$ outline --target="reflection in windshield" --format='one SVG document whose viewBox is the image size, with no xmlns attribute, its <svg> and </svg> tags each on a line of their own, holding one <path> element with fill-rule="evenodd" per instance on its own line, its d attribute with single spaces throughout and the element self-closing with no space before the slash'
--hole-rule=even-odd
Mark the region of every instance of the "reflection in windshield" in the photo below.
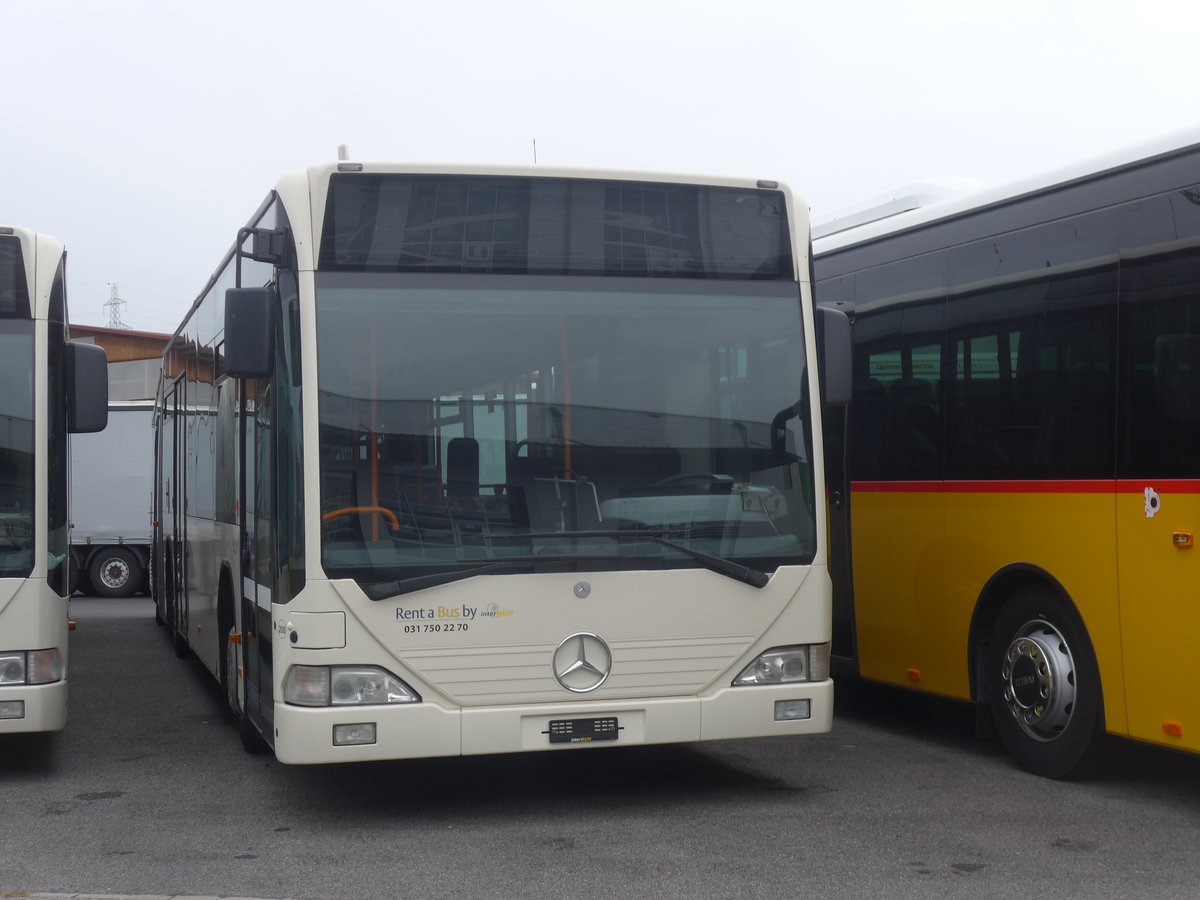
<svg viewBox="0 0 1200 900">
<path fill-rule="evenodd" d="M 466 561 L 582 556 L 587 567 L 690 567 L 698 561 L 672 544 L 711 556 L 756 561 L 757 567 L 811 561 L 814 542 L 809 441 L 801 413 L 804 361 L 797 288 L 789 283 L 669 283 L 638 279 L 471 277 L 324 274 L 318 281 L 323 560 L 328 574 L 370 581 L 431 572 Z M 617 539 L 612 532 L 650 533 L 666 541 Z"/>
<path fill-rule="evenodd" d="M 0 577 L 24 577 L 31 573 L 33 561 L 34 456 L 33 451 L 34 428 L 33 413 L 33 323 L 29 321 L 2 321 L 0 325 Z"/>
</svg>

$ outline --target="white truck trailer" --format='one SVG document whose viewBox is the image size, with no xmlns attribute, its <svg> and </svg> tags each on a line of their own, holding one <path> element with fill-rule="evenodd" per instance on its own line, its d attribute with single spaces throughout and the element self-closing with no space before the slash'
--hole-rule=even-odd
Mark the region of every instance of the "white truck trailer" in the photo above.
<svg viewBox="0 0 1200 900">
<path fill-rule="evenodd" d="M 152 528 L 151 511 L 153 464 L 152 400 L 110 402 L 108 426 L 103 432 L 71 435 L 71 519 L 70 542 L 72 589 L 109 597 L 123 597 L 146 589 Z"/>
</svg>

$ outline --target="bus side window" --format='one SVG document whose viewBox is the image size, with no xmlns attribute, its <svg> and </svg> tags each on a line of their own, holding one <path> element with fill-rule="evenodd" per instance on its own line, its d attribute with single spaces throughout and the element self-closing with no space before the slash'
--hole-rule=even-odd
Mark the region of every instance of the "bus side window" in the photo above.
<svg viewBox="0 0 1200 900">
<path fill-rule="evenodd" d="M 1194 451 L 1194 442 L 1200 438 L 1200 314 L 1195 309 L 1196 284 L 1200 282 L 1200 247 L 1177 247 L 1164 253 L 1136 256 L 1121 263 L 1122 300 L 1120 426 L 1121 444 L 1117 477 L 1200 477 L 1200 459 Z"/>
</svg>

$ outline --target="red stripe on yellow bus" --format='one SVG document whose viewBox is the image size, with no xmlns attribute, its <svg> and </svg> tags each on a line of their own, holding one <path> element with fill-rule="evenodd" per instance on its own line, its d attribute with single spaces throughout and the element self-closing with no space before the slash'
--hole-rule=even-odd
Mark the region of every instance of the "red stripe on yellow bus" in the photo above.
<svg viewBox="0 0 1200 900">
<path fill-rule="evenodd" d="M 1076 494 L 1140 494 L 1150 487 L 1158 493 L 1200 494 L 1200 479 L 1149 479 L 1092 480 L 964 481 L 855 481 L 851 483 L 851 491 L 857 493 L 1011 493 Z"/>
</svg>

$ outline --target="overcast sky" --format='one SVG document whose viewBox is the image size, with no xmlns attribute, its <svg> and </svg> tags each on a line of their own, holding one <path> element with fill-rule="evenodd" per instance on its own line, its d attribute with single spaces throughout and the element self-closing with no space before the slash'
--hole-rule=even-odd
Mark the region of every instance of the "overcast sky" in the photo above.
<svg viewBox="0 0 1200 900">
<path fill-rule="evenodd" d="M 58 236 L 68 245 L 71 319 L 103 326 L 112 284 L 118 286 L 124 324 L 143 330 L 172 332 L 246 220 L 282 173 L 334 158 L 340 143 L 357 159 L 435 162 L 530 163 L 550 164 L 742 175 L 787 181 L 819 216 L 930 177 L 969 177 L 991 184 L 1023 178 L 1200 125 L 1199 5 L 1176 0 L 609 0 L 203 0 L 0 0 L 4 111 L 0 152 L 0 223 L 26 225 Z"/>
</svg>

